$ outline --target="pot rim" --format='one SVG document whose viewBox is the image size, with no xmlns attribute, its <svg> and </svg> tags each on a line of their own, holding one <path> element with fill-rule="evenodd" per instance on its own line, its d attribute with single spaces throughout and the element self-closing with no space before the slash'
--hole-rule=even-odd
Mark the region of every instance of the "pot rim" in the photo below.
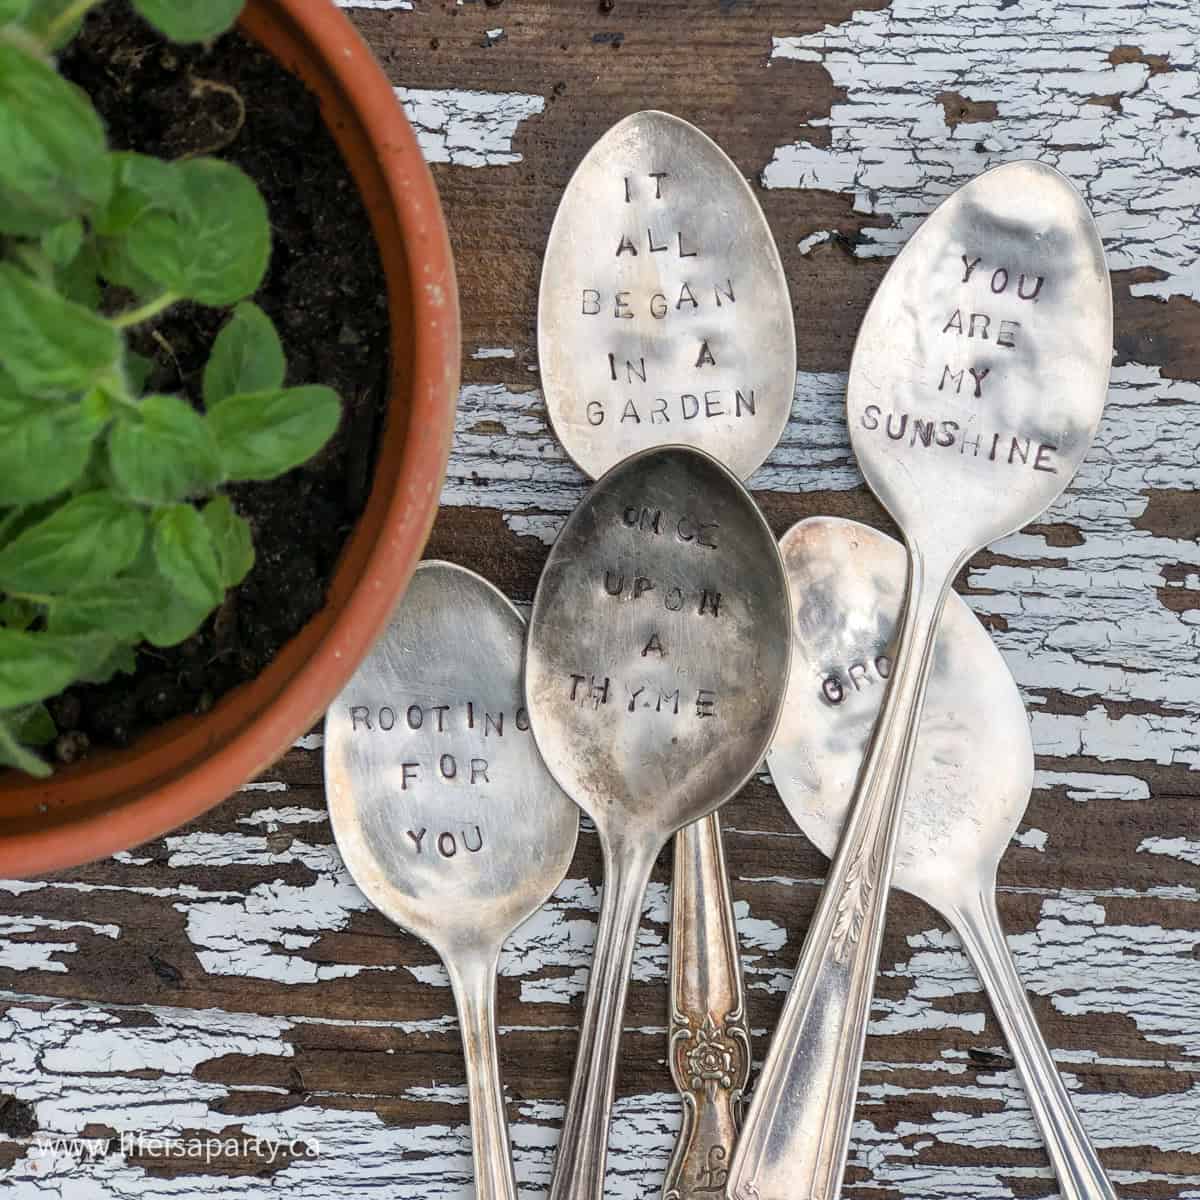
<svg viewBox="0 0 1200 1200">
<path fill-rule="evenodd" d="M 0 876 L 21 878 L 91 861 L 156 837 L 212 808 L 280 757 L 317 720 L 344 685 L 383 628 L 418 561 L 437 510 L 453 431 L 460 365 L 458 296 L 450 245 L 436 189 L 413 132 L 387 78 L 349 19 L 329 0 L 248 0 L 238 26 L 289 70 L 302 76 L 320 100 L 324 119 L 362 195 L 371 189 L 389 210 L 381 216 L 367 203 L 388 286 L 393 382 L 401 369 L 407 384 L 402 414 L 392 391 L 388 423 L 404 418 L 404 440 L 378 525 L 359 574 L 340 605 L 334 588 L 349 566 L 346 556 L 373 507 L 380 503 L 377 473 L 368 504 L 342 554 L 325 606 L 288 645 L 325 617 L 329 624 L 314 648 L 230 736 L 199 737 L 211 716 L 178 718 L 147 735 L 150 757 L 160 761 L 152 778 L 121 787 L 120 772 L 139 759 L 139 744 L 111 756 L 89 771 L 87 762 L 44 781 L 25 778 L 0 790 L 0 795 L 31 794 L 40 800 L 45 819 L 8 831 L 0 821 Z M 54 820 L 56 782 L 65 773 L 61 787 L 86 798 Z M 215 705 L 213 715 L 269 674 L 287 652 L 287 645 L 256 680 L 235 689 Z M 385 220 L 398 226 L 401 246 L 389 258 Z M 364 137 L 371 154 L 355 155 L 353 139 Z M 398 343 L 411 336 L 411 346 L 396 364 Z M 87 795 L 93 777 L 103 798 Z M 347 133 L 347 115 L 359 126 Z"/>
</svg>

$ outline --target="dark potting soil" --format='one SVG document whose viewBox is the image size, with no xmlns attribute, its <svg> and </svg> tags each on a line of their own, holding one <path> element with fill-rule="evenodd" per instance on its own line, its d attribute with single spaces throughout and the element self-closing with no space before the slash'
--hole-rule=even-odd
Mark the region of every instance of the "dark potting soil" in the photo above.
<svg viewBox="0 0 1200 1200">
<path fill-rule="evenodd" d="M 98 9 L 60 59 L 63 73 L 89 93 L 106 124 L 111 146 L 169 157 L 211 153 L 240 165 L 266 196 L 273 234 L 270 268 L 255 300 L 274 321 L 285 346 L 288 384 L 319 382 L 334 387 L 343 400 L 343 421 L 331 442 L 312 461 L 271 482 L 233 485 L 227 493 L 253 530 L 257 564 L 195 636 L 175 648 L 139 650 L 135 675 L 118 675 L 102 686 L 76 686 L 48 704 L 61 732 L 55 751 L 60 759 L 76 758 L 89 742 L 124 745 L 146 728 L 180 714 L 205 712 L 225 691 L 255 676 L 321 606 L 341 547 L 366 501 L 386 398 L 388 316 L 383 275 L 367 218 L 350 175 L 321 120 L 317 99 L 261 50 L 234 32 L 203 48 L 170 45 L 121 4 Z M 227 311 L 181 304 L 138 332 L 134 348 L 156 362 L 146 388 L 199 398 L 202 369 Z"/>
</svg>

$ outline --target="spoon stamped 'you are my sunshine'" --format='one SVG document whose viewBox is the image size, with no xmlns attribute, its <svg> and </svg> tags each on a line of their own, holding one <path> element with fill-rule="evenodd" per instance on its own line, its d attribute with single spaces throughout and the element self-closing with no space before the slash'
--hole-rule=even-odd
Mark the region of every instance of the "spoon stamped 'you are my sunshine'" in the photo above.
<svg viewBox="0 0 1200 1200">
<path fill-rule="evenodd" d="M 952 581 L 972 553 L 1034 519 L 1071 483 L 1100 421 L 1112 352 L 1111 292 L 1100 239 L 1085 203 L 1062 175 L 1039 162 L 1018 162 L 992 169 L 953 193 L 921 226 L 890 267 L 866 314 L 856 342 L 848 383 L 847 416 L 852 444 L 866 480 L 903 531 L 908 552 L 908 584 L 889 687 L 857 782 L 852 809 L 805 942 L 796 975 L 755 1091 L 727 1182 L 733 1200 L 835 1200 L 840 1191 L 904 800 L 941 618 Z"/>
</svg>

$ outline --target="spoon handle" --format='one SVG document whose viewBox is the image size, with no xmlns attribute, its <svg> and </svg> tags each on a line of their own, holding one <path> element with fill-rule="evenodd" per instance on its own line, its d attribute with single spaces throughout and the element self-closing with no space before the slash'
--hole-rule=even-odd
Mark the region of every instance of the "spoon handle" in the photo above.
<svg viewBox="0 0 1200 1200">
<path fill-rule="evenodd" d="M 476 1200 L 517 1200 L 517 1191 L 511 1156 L 497 1052 L 495 1010 L 498 949 L 447 964 L 460 1020 L 466 1064 Z"/>
<path fill-rule="evenodd" d="M 730 1172 L 727 1193 L 734 1200 L 837 1200 L 842 1182 L 902 809 L 935 644 L 937 626 L 954 573 L 948 560 L 944 570 L 931 570 L 921 556 L 910 549 L 908 591 L 888 690 L 856 786 L 850 814 L 805 941 L 797 971 L 753 1096 Z"/>
<path fill-rule="evenodd" d="M 741 966 L 719 820 L 715 813 L 678 831 L 675 838 L 672 889 L 669 1066 L 684 1103 L 683 1122 L 664 1184 L 662 1200 L 694 1200 L 722 1194 L 740 1122 L 742 1099 L 749 1078 L 750 1046 L 745 1016 Z"/>
<path fill-rule="evenodd" d="M 573 1075 L 548 1200 L 603 1200 L 607 1144 L 626 994 L 640 924 L 642 901 L 658 848 L 613 848 L 604 842 L 604 884 L 592 968 L 590 974 Z"/>
<path fill-rule="evenodd" d="M 1115 1200 L 1115 1192 L 1073 1106 L 1042 1035 L 1007 946 L 991 892 L 981 892 L 951 915 L 956 929 L 983 982 L 1012 1051 L 1059 1183 L 1063 1200 Z"/>
</svg>

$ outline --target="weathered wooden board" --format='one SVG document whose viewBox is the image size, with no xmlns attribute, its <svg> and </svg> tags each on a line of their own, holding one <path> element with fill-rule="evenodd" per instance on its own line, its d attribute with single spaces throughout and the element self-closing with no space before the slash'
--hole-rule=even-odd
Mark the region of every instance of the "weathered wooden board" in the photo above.
<svg viewBox="0 0 1200 1200">
<path fill-rule="evenodd" d="M 758 190 L 793 286 L 800 366 L 790 428 L 752 485 L 778 532 L 801 516 L 826 511 L 884 523 L 849 455 L 841 395 L 854 332 L 889 257 L 942 194 L 987 165 L 1028 155 L 1056 163 L 1084 189 L 1104 231 L 1117 305 L 1117 349 L 1110 402 L 1097 444 L 1071 490 L 1039 524 L 972 561 L 961 585 L 1003 649 L 1032 711 L 1039 787 L 1001 873 L 1003 921 L 1045 1033 L 1122 1197 L 1200 1198 L 1200 308 L 1196 232 L 1200 210 L 1200 8 L 1177 0 L 873 0 L 861 11 L 842 0 L 506 0 L 502 3 L 363 0 L 351 13 L 390 73 L 435 165 L 459 262 L 466 354 L 457 443 L 430 552 L 471 565 L 528 602 L 548 543 L 585 485 L 551 438 L 538 389 L 534 319 L 541 252 L 560 192 L 589 143 L 627 111 L 659 106 L 694 121 L 719 141 Z M 0 884 L 0 1175 L 10 1196 L 48 1198 L 346 1196 L 458 1200 L 471 1192 L 463 1066 L 445 975 L 429 951 L 370 912 L 340 866 L 325 817 L 317 731 L 268 774 L 191 827 L 122 856 L 42 881 Z M 919 1200 L 1050 1197 L 1057 1189 L 994 1018 L 955 940 L 922 904 L 899 895 L 892 905 L 846 1195 Z M 552 904 L 514 938 L 502 968 L 501 1043 L 519 1178 L 527 1196 L 545 1194 L 594 929 L 599 871 L 594 836 L 585 831 L 575 864 Z M 760 778 L 727 809 L 727 842 L 759 1053 L 779 1010 L 825 867 Z M 630 1004 L 610 1168 L 611 1196 L 656 1195 L 679 1116 L 664 1062 L 667 875 L 660 869 L 650 895 Z M 225 1147 L 215 1160 L 159 1157 L 153 1138 L 272 1138 L 283 1148 Z M 52 1148 L 51 1135 L 115 1140 Z"/>
</svg>

